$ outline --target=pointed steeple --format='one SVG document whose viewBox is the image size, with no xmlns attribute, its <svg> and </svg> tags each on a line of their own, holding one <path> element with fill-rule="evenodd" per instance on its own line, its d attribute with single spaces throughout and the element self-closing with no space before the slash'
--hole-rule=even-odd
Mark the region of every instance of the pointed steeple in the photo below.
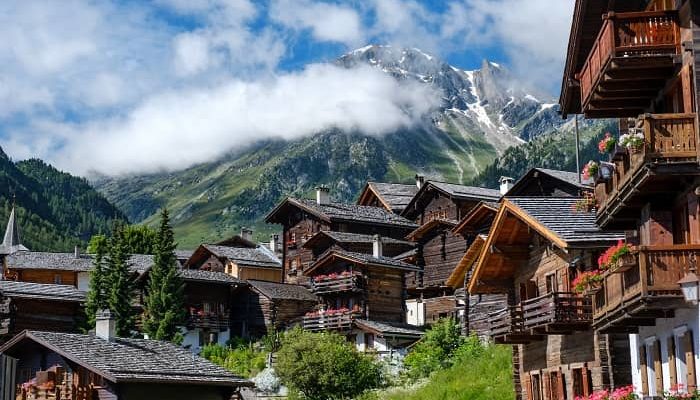
<svg viewBox="0 0 700 400">
<path fill-rule="evenodd" d="M 13 201 L 13 206 L 9 217 L 3 241 L 1 246 L 0 253 L 9 254 L 19 251 L 27 251 L 28 249 L 21 244 L 20 233 L 16 220 L 15 207 Z"/>
</svg>

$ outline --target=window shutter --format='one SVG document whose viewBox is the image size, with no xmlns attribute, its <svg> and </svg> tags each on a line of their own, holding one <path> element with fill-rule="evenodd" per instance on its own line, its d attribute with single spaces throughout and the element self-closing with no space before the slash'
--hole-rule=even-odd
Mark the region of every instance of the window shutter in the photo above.
<svg viewBox="0 0 700 400">
<path fill-rule="evenodd" d="M 550 379 L 550 374 L 545 372 L 543 372 L 541 376 L 543 377 L 544 391 L 545 395 L 549 398 L 551 398 L 552 394 L 552 385 Z"/>
<path fill-rule="evenodd" d="M 675 336 L 670 336 L 667 340 L 668 357 L 670 382 L 672 386 L 677 385 L 678 383 L 676 365 L 676 355 Z"/>
<path fill-rule="evenodd" d="M 660 341 L 656 340 L 653 345 L 652 349 L 653 353 L 652 352 L 653 360 L 653 366 L 655 373 L 655 385 L 657 393 L 659 394 L 663 393 L 663 373 L 660 352 Z"/>
<path fill-rule="evenodd" d="M 561 400 L 565 399 L 565 390 L 563 376 L 561 369 L 557 371 L 557 391 L 558 399 L 562 399 Z"/>
<path fill-rule="evenodd" d="M 695 364 L 694 349 L 692 335 L 692 333 L 689 329 L 683 336 L 683 347 L 685 354 L 685 358 L 687 370 L 687 375 L 688 391 L 695 390 L 697 386 L 696 377 Z"/>
<path fill-rule="evenodd" d="M 582 369 L 582 375 L 583 389 L 584 397 L 587 397 L 591 395 L 591 391 L 590 389 L 591 383 L 589 379 L 588 369 L 585 365 Z"/>
<path fill-rule="evenodd" d="M 644 345 L 639 348 L 639 362 L 641 375 L 642 387 L 642 394 L 649 394 L 648 383 L 647 362 L 647 358 L 646 349 Z"/>
<path fill-rule="evenodd" d="M 693 96 L 691 74 L 692 74 L 689 64 L 681 70 L 681 81 L 683 96 L 683 106 L 684 112 L 688 113 L 692 112 L 693 106 Z"/>
<path fill-rule="evenodd" d="M 532 400 L 532 389 L 530 375 L 528 374 L 523 374 L 523 376 L 522 383 L 525 388 L 527 399 L 528 400 Z"/>
</svg>

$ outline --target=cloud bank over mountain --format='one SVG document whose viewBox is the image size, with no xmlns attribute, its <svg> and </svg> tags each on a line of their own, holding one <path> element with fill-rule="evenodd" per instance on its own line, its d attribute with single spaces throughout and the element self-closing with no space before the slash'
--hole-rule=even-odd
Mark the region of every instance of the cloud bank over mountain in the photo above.
<svg viewBox="0 0 700 400">
<path fill-rule="evenodd" d="M 499 50 L 512 70 L 537 83 L 549 81 L 560 71 L 573 4 L 548 0 L 456 0 L 445 2 L 404 0 L 373 0 L 366 2 L 342 2 L 311 0 L 159 0 L 154 3 L 68 0 L 60 2 L 33 2 L 14 0 L 0 3 L 0 84 L 0 142 L 14 158 L 40 157 L 81 175 L 93 171 L 111 174 L 177 169 L 208 160 L 259 139 L 276 137 L 294 138 L 332 127 L 380 134 L 414 124 L 440 101 L 440 94 L 423 86 L 396 81 L 370 68 L 347 69 L 315 63 L 367 42 L 378 42 L 419 48 L 446 58 L 462 53 Z"/>
</svg>

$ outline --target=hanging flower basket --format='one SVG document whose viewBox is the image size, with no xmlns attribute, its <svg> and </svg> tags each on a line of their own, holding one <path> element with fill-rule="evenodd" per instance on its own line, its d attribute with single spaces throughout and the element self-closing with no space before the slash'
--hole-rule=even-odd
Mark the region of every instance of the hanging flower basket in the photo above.
<svg viewBox="0 0 700 400">
<path fill-rule="evenodd" d="M 614 151 L 615 147 L 616 141 L 609 132 L 607 132 L 602 140 L 599 142 L 598 147 L 600 153 L 602 154 L 611 153 Z"/>
<path fill-rule="evenodd" d="M 583 177 L 585 180 L 589 180 L 597 176 L 599 171 L 599 165 L 597 162 L 590 160 L 584 167 L 582 173 L 583 171 Z"/>
<path fill-rule="evenodd" d="M 645 139 L 643 133 L 634 131 L 627 134 L 622 135 L 619 140 L 619 145 L 623 147 L 627 148 L 630 154 L 636 154 L 641 153 L 644 148 L 645 143 Z"/>
</svg>

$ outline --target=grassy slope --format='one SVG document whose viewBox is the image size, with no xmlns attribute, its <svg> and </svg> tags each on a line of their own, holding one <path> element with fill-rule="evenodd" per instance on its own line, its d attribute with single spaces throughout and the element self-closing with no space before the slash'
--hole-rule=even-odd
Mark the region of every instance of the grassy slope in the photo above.
<svg viewBox="0 0 700 400">
<path fill-rule="evenodd" d="M 512 367 L 511 348 L 507 346 L 491 346 L 483 356 L 477 359 L 467 360 L 448 369 L 434 374 L 426 385 L 414 391 L 394 391 L 380 396 L 380 400 L 511 400 L 515 398 L 512 377 Z"/>
</svg>

